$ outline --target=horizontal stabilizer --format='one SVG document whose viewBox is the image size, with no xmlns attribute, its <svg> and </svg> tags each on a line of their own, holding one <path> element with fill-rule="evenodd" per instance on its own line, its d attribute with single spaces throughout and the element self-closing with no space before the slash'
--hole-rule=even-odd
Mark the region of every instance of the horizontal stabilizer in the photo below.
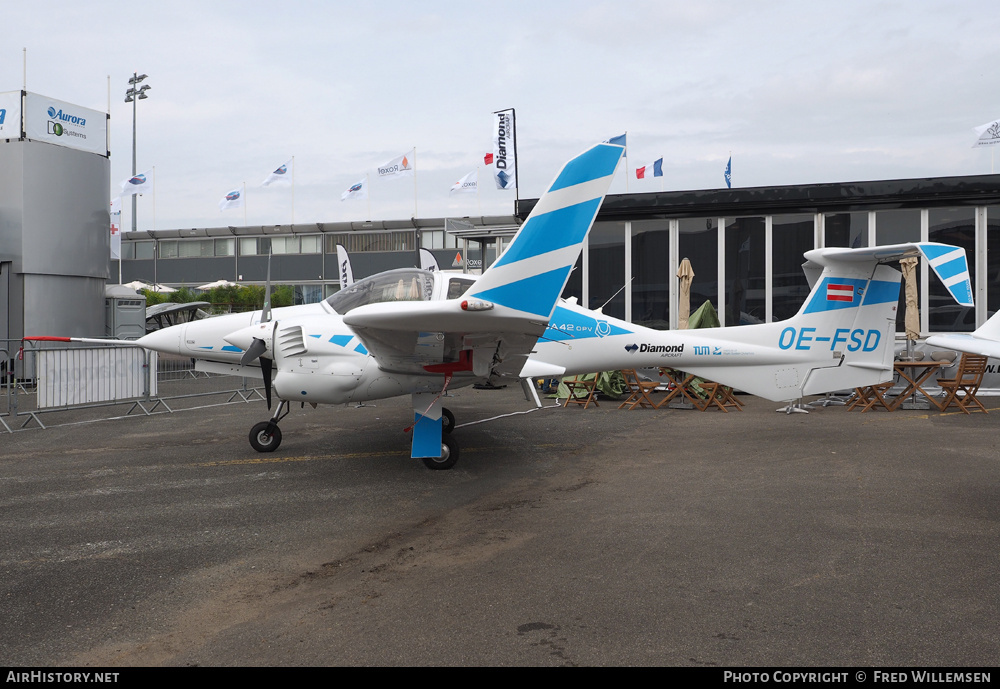
<svg viewBox="0 0 1000 689">
<path fill-rule="evenodd" d="M 830 267 L 846 263 L 887 263 L 910 257 L 924 256 L 935 273 L 958 304 L 965 306 L 974 306 L 973 295 L 965 250 L 960 247 L 932 242 L 922 242 L 870 247 L 852 248 L 825 248 L 808 251 L 804 255 L 808 262 L 802 267 L 810 279 L 811 286 L 818 273 L 816 267 Z"/>
</svg>

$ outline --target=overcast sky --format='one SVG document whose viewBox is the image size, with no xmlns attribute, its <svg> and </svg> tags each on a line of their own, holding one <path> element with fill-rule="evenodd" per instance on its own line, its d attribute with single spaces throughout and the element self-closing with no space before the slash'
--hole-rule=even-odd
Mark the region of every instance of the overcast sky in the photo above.
<svg viewBox="0 0 1000 689">
<path fill-rule="evenodd" d="M 243 210 L 218 211 L 223 193 L 246 182 L 248 224 L 289 223 L 293 213 L 292 189 L 258 186 L 270 171 L 295 156 L 294 221 L 300 223 L 369 219 L 368 202 L 339 200 L 344 189 L 389 159 L 416 147 L 416 202 L 413 179 L 371 182 L 370 219 L 394 219 L 420 217 L 510 214 L 514 194 L 495 190 L 481 156 L 491 150 L 491 112 L 516 108 L 521 197 L 537 197 L 567 158 L 596 142 L 628 131 L 629 192 L 720 188 L 727 159 L 733 155 L 733 187 L 991 173 L 991 151 L 973 148 L 973 127 L 1000 117 L 1000 90 L 993 72 L 1000 63 L 1000 6 L 986 0 L 916 1 L 613 1 L 381 2 L 313 2 L 25 3 L 7 8 L 0 32 L 0 92 L 22 88 L 24 48 L 28 91 L 103 111 L 111 112 L 111 185 L 114 192 L 131 172 L 132 105 L 122 102 L 132 71 L 148 74 L 149 98 L 138 103 L 138 169 L 156 168 L 155 225 L 157 229 L 243 225 Z M 448 195 L 449 186 L 479 165 L 479 195 Z M 664 157 L 663 178 L 635 180 L 634 167 Z M 154 226 L 154 198 L 139 199 L 139 229 Z M 625 166 L 620 167 L 611 193 L 626 192 Z M 122 225 L 132 224 L 127 203 Z"/>
</svg>

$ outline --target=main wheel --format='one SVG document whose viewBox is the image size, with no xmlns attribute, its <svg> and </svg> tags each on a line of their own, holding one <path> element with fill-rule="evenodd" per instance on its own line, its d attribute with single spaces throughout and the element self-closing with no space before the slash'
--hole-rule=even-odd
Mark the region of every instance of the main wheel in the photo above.
<svg viewBox="0 0 1000 689">
<path fill-rule="evenodd" d="M 253 426 L 249 435 L 249 440 L 252 447 L 259 452 L 273 452 L 280 445 L 282 437 L 280 429 L 277 425 L 269 421 L 270 422 L 261 422 Z"/>
<path fill-rule="evenodd" d="M 442 434 L 442 456 L 439 458 L 422 458 L 426 467 L 433 470 L 444 470 L 452 468 L 459 458 L 459 448 L 457 442 L 449 433 Z"/>
<path fill-rule="evenodd" d="M 455 426 L 455 418 L 453 413 L 448 408 L 442 408 L 442 412 L 443 424 L 442 429 L 444 433 L 451 433 Z"/>
</svg>

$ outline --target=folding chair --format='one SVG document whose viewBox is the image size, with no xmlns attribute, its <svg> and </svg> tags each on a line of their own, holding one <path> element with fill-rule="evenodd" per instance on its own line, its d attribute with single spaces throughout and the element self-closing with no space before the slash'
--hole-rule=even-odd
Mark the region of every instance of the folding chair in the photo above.
<svg viewBox="0 0 1000 689">
<path fill-rule="evenodd" d="M 938 383 L 946 395 L 945 399 L 941 407 L 943 411 L 953 404 L 959 407 L 966 414 L 970 413 L 969 407 L 974 404 L 981 411 L 989 413 L 976 397 L 986 370 L 988 357 L 963 353 L 955 377 L 951 379 L 938 379 Z M 959 392 L 963 393 L 960 398 Z"/>
<path fill-rule="evenodd" d="M 652 391 L 660 384 L 654 381 L 644 381 L 640 380 L 635 369 L 622 369 L 622 374 L 629 392 L 629 397 L 617 408 L 621 409 L 626 407 L 631 410 L 637 407 L 649 407 L 655 409 L 660 408 L 658 404 L 653 402 L 648 393 Z"/>
<path fill-rule="evenodd" d="M 569 395 L 564 403 L 564 408 L 568 406 L 570 403 L 582 405 L 585 410 L 591 404 L 598 408 L 599 404 L 595 398 L 595 394 L 597 379 L 597 374 L 593 374 L 593 378 L 585 380 L 577 376 L 563 380 L 562 384 L 566 385 L 569 391 Z"/>
<path fill-rule="evenodd" d="M 879 405 L 889 411 L 893 411 L 893 400 L 886 399 L 886 395 L 896 384 L 895 380 L 891 380 L 886 382 L 876 384 L 867 388 L 869 395 L 866 402 L 860 411 L 865 412 L 876 409 Z"/>
<path fill-rule="evenodd" d="M 734 396 L 732 387 L 715 382 L 709 381 L 705 381 L 700 384 L 702 389 L 708 395 L 698 406 L 700 411 L 705 411 L 712 407 L 716 407 L 727 413 L 730 410 L 726 407 L 732 407 L 741 412 L 743 408 L 742 403 Z"/>
</svg>

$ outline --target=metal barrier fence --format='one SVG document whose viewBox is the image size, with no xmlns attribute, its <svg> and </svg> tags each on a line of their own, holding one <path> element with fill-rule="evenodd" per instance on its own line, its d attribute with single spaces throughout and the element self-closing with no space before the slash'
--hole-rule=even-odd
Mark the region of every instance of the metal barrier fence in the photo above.
<svg viewBox="0 0 1000 689">
<path fill-rule="evenodd" d="M 12 432 L 37 427 L 83 423 L 104 419 L 157 414 L 204 407 L 265 400 L 261 388 L 249 386 L 246 378 L 216 375 L 196 370 L 193 360 L 179 357 L 165 357 L 127 342 L 99 345 L 27 340 L 22 341 L 0 341 L 0 371 L 3 375 L 0 392 L 0 431 Z"/>
</svg>

